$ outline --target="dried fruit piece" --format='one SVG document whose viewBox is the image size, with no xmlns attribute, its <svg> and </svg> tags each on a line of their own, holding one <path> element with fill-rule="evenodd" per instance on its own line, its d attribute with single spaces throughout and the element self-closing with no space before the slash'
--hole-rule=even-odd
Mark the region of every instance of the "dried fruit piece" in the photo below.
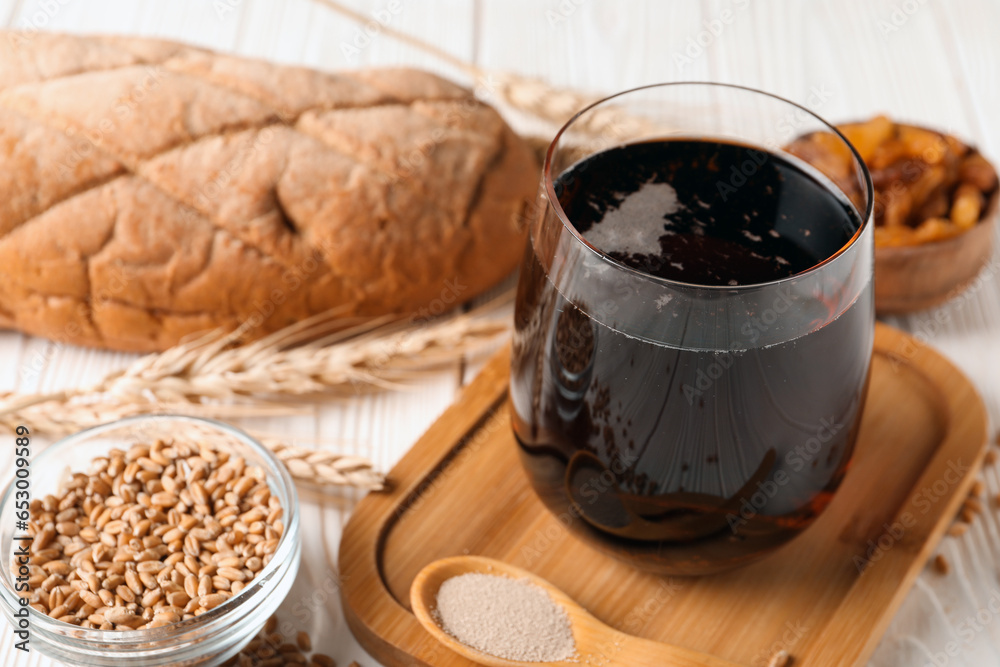
<svg viewBox="0 0 1000 667">
<path fill-rule="evenodd" d="M 931 218 L 923 222 L 914 232 L 911 237 L 917 243 L 923 243 L 946 239 L 958 234 L 961 230 L 952 224 L 949 220 L 941 218 Z"/>
<path fill-rule="evenodd" d="M 883 115 L 879 115 L 867 122 L 843 125 L 838 128 L 855 148 L 863 160 L 867 163 L 879 146 L 893 137 L 895 133 L 895 129 L 891 120 Z"/>
<path fill-rule="evenodd" d="M 983 219 L 991 202 L 997 197 L 998 181 L 996 170 L 982 155 L 955 137 L 925 128 L 894 123 L 885 116 L 878 116 L 868 121 L 843 125 L 838 128 L 852 144 L 870 169 L 875 190 L 873 218 L 875 222 L 875 242 L 877 247 L 916 245 L 948 239 L 972 228 Z M 815 132 L 795 139 L 786 149 L 814 166 L 829 177 L 853 199 L 860 195 L 858 184 L 852 182 L 851 154 L 835 134 L 827 132 Z"/>
<path fill-rule="evenodd" d="M 966 533 L 970 525 L 966 523 L 955 523 L 951 526 L 950 526 L 947 532 L 948 535 L 954 537 L 960 537 Z"/>
<path fill-rule="evenodd" d="M 968 229 L 974 226 L 979 220 L 983 203 L 983 197 L 978 188 L 969 183 L 963 183 L 957 188 L 950 212 L 950 218 L 953 224 L 962 229 Z"/>
<path fill-rule="evenodd" d="M 997 187 L 997 174 L 994 168 L 983 156 L 978 153 L 974 153 L 963 160 L 960 165 L 959 170 L 959 177 L 962 182 L 972 184 L 982 192 L 989 192 Z"/>
<path fill-rule="evenodd" d="M 899 125 L 897 128 L 899 140 L 903 147 L 906 156 L 918 159 L 927 164 L 935 165 L 941 162 L 950 150 L 949 145 L 944 136 L 939 133 L 922 128 L 906 125 Z"/>
</svg>

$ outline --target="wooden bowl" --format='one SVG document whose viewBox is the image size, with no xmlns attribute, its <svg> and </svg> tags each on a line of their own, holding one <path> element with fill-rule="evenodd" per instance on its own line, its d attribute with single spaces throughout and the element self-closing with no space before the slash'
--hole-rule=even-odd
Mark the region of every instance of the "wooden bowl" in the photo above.
<svg viewBox="0 0 1000 667">
<path fill-rule="evenodd" d="M 998 215 L 998 192 L 994 192 L 986 206 L 986 212 L 978 224 L 963 233 L 945 240 L 911 246 L 875 247 L 875 306 L 878 314 L 900 314 L 926 309 L 940 304 L 954 297 L 966 289 L 989 261 L 992 254 L 994 234 Z"/>
</svg>

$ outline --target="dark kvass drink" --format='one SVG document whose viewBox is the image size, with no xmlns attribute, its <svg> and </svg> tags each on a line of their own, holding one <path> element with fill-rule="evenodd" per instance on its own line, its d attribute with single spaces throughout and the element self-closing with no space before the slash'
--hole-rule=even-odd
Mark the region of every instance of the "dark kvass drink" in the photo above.
<svg viewBox="0 0 1000 667">
<path fill-rule="evenodd" d="M 655 318 L 685 335 L 681 347 L 615 328 L 635 304 L 624 288 L 619 299 L 590 299 L 585 290 L 567 297 L 558 289 L 536 240 L 528 248 L 518 289 L 511 385 L 514 427 L 524 464 L 539 495 L 553 512 L 601 547 L 645 569 L 673 573 L 703 573 L 729 568 L 767 553 L 807 528 L 831 499 L 849 464 L 866 389 L 873 336 L 870 284 L 846 305 L 826 302 L 821 295 L 804 303 L 783 294 L 727 324 L 727 331 L 698 332 L 694 312 L 666 297 L 656 302 Z M 734 143 L 693 139 L 671 139 L 624 145 L 592 155 L 570 167 L 555 180 L 555 193 L 568 219 L 585 241 L 629 272 L 704 287 L 707 304 L 731 290 L 792 278 L 836 256 L 863 227 L 852 205 L 819 174 L 785 156 Z M 774 343 L 774 326 L 791 321 L 804 333 Z"/>
</svg>

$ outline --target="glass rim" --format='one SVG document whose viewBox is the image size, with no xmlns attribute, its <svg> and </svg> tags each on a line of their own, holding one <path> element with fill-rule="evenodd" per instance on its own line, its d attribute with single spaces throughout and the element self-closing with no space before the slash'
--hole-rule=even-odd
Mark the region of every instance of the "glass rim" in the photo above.
<svg viewBox="0 0 1000 667">
<path fill-rule="evenodd" d="M 288 470 L 272 452 L 255 438 L 238 427 L 219 420 L 199 416 L 171 413 L 132 415 L 86 428 L 55 441 L 30 459 L 33 465 L 38 458 L 53 456 L 65 448 L 87 438 L 143 421 L 187 422 L 213 428 L 229 435 L 262 457 L 272 469 L 274 479 L 282 485 L 281 491 L 288 497 L 289 507 L 283 507 L 283 518 L 286 522 L 285 530 L 272 559 L 243 591 L 217 607 L 193 619 L 184 620 L 157 628 L 137 630 L 104 630 L 80 627 L 53 619 L 28 606 L 32 626 L 46 635 L 58 636 L 69 645 L 80 647 L 96 644 L 109 651 L 174 640 L 190 641 L 192 635 L 213 631 L 221 624 L 229 624 L 232 618 L 238 619 L 251 612 L 266 596 L 269 588 L 280 578 L 285 565 L 298 549 L 300 522 L 297 489 Z M 4 573 L 0 578 L 0 597 L 5 603 L 18 606 L 18 595 L 8 587 L 7 577 Z M 7 508 L 15 488 L 13 478 L 0 495 L 0 511 Z"/>
<path fill-rule="evenodd" d="M 615 268 L 662 286 L 690 290 L 741 292 L 758 288 L 776 286 L 806 277 L 818 272 L 853 248 L 866 230 L 872 227 L 872 215 L 874 204 L 874 186 L 869 169 L 851 142 L 833 125 L 806 107 L 775 94 L 743 85 L 706 81 L 677 81 L 649 84 L 624 90 L 591 103 L 574 114 L 555 134 L 546 152 L 542 170 L 542 183 L 544 192 L 558 219 L 575 240 L 599 258 Z M 770 281 L 733 285 L 709 285 L 680 281 L 653 275 L 630 266 L 612 257 L 585 239 L 570 220 L 555 193 L 552 170 L 555 151 L 560 140 L 579 118 L 591 110 L 619 97 L 651 89 L 683 86 L 697 86 L 738 90 L 768 97 L 801 110 L 816 120 L 837 136 L 847 146 L 856 162 L 860 166 L 865 185 L 866 207 L 859 227 L 849 240 L 833 254 L 809 268 L 786 277 Z"/>
</svg>

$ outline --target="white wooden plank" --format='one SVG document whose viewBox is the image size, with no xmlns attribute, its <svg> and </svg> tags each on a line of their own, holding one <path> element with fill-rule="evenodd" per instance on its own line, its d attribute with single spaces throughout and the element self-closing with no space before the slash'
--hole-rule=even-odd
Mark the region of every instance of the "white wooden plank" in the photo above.
<svg viewBox="0 0 1000 667">
<path fill-rule="evenodd" d="M 984 0 L 945 5 L 918 0 L 729 1 L 620 3 L 609 0 L 570 2 L 522 0 L 441 0 L 433 3 L 381 0 L 347 0 L 350 7 L 489 69 L 508 69 L 581 90 L 606 94 L 649 82 L 686 79 L 714 79 L 759 87 L 804 103 L 815 87 L 830 91 L 817 111 L 835 122 L 882 112 L 956 132 L 979 143 L 990 157 L 1000 157 L 1000 48 L 993 35 L 1000 22 L 1000 5 Z M 252 56 L 331 69 L 380 65 L 417 65 L 457 77 L 455 69 L 370 27 L 375 34 L 366 43 L 354 23 L 309 0 L 221 0 L 233 9 L 218 11 L 214 2 L 187 0 L 167 3 L 144 0 L 70 0 L 47 15 L 45 0 L 0 0 L 0 20 L 4 25 L 84 32 L 120 32 L 177 39 Z M 995 588 L 1000 527 L 992 513 L 961 540 L 947 540 L 943 548 L 957 570 L 947 578 L 928 573 L 919 580 L 871 664 L 883 667 L 922 665 L 957 637 L 964 614 L 975 614 Z M 460 376 L 459 367 L 428 378 L 416 392 L 384 394 L 318 405 L 315 414 L 286 419 L 245 420 L 246 427 L 303 438 L 302 442 L 368 456 L 388 468 L 450 402 Z M 320 649 L 346 664 L 351 660 L 374 665 L 349 635 L 335 594 L 319 600 L 314 594 L 332 581 L 341 530 L 359 493 L 337 493 L 304 497 L 303 518 L 318 530 L 306 533 L 304 570 L 284 610 L 302 618 Z M 923 336 L 958 364 L 979 387 L 995 420 L 1000 418 L 1000 269 L 970 293 L 939 309 L 891 321 Z M 90 383 L 134 356 L 77 350 L 3 331 L 0 337 L 0 391 L 45 391 Z M 993 623 L 967 643 L 949 665 L 1000 665 L 1000 623 Z M 27 660 L 13 653 L 9 633 L 0 633 L 0 661 L 18 666 L 49 667 L 36 653 Z M 462 369 L 461 380 L 468 380 L 481 363 L 472 361 Z M 1000 478 L 994 470 L 986 473 L 992 492 L 1000 490 Z"/>
<path fill-rule="evenodd" d="M 798 22 L 802 10 L 785 11 L 792 8 L 785 6 L 778 8 L 773 5 L 717 1 L 709 3 L 700 34 L 700 40 L 709 44 L 705 48 L 710 80 L 748 86 L 785 96 L 797 101 L 802 91 L 790 82 L 798 83 L 801 78 L 801 31 L 787 27 Z M 763 49 L 760 40 L 765 31 L 780 31 L 783 35 L 787 29 L 788 39 L 772 41 Z M 798 63 L 797 67 L 787 67 L 792 63 Z M 752 53 L 756 57 L 746 57 Z"/>
<path fill-rule="evenodd" d="M 3 22 L 2 25 L 8 29 L 13 29 L 15 26 L 15 20 L 20 2 L 17 0 L 4 0 L 0 5 L 0 16 Z"/>
<path fill-rule="evenodd" d="M 424 68 L 452 78 L 462 78 L 461 73 L 438 58 L 386 35 L 385 28 L 402 30 L 468 62 L 474 60 L 473 28 L 474 4 L 463 0 L 445 0 L 433 3 L 420 3 L 415 0 L 343 0 L 340 4 L 366 17 L 366 22 L 362 24 L 312 0 L 296 0 L 313 9 L 311 19 L 314 27 L 308 31 L 308 62 L 330 69 L 346 69 L 369 66 L 403 66 Z"/>
<path fill-rule="evenodd" d="M 20 381 L 21 371 L 21 360 L 27 338 L 15 332 L 0 332 L 0 369 L 4 369 L 0 376 L 0 392 L 9 392 L 17 390 Z"/>
<path fill-rule="evenodd" d="M 88 33 L 119 33 L 173 39 L 220 49 L 232 48 L 238 27 L 238 20 L 232 20 L 243 12 L 241 0 L 219 0 L 226 6 L 233 2 L 233 9 L 221 13 L 230 18 L 223 21 L 213 2 L 194 0 L 179 0 L 170 3 L 132 2 L 125 0 L 78 0 L 47 3 L 43 0 L 26 0 L 20 3 L 10 3 L 5 4 L 14 5 L 12 27 L 23 28 L 41 27 L 49 31 Z"/>
<path fill-rule="evenodd" d="M 596 94 L 609 94 L 640 85 L 671 80 L 707 78 L 708 66 L 704 53 L 693 52 L 693 57 L 685 51 L 688 39 L 697 40 L 702 13 L 698 3 L 621 3 L 593 0 L 586 2 L 534 2 L 530 0 L 482 0 L 480 64 L 491 69 L 509 70 L 542 79 L 556 86 L 562 86 Z"/>
</svg>

